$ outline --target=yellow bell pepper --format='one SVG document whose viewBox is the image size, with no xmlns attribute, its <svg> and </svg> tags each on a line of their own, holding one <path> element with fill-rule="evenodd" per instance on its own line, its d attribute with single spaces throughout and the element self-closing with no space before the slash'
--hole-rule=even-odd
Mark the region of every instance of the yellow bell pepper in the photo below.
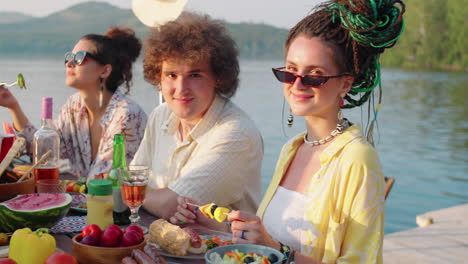
<svg viewBox="0 0 468 264">
<path fill-rule="evenodd" d="M 54 237 L 48 234 L 48 228 L 42 228 L 38 229 L 34 232 L 29 228 L 24 228 L 15 231 L 12 236 L 10 241 L 9 252 L 9 257 L 17 262 L 17 264 L 30 264 L 34 263 L 41 264 L 45 263 L 46 259 L 56 251 L 56 242 Z"/>
</svg>

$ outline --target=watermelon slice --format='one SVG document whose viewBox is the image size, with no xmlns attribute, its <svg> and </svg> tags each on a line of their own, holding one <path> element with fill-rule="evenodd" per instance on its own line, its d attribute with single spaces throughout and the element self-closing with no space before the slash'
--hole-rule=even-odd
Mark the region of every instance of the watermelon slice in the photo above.
<svg viewBox="0 0 468 264">
<path fill-rule="evenodd" d="M 33 194 L 29 194 L 19 195 L 16 197 L 0 204 L 0 232 L 12 232 L 17 229 L 28 227 L 32 229 L 43 228 L 50 228 L 66 215 L 73 199 L 69 194 L 63 193 L 35 193 Z"/>
</svg>

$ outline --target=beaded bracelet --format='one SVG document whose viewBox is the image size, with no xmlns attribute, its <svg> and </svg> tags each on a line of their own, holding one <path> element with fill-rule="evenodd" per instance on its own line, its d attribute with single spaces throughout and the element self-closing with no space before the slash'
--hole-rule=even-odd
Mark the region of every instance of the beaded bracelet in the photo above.
<svg viewBox="0 0 468 264">
<path fill-rule="evenodd" d="M 284 256 L 283 259 L 282 263 L 288 263 L 288 261 L 291 251 L 290 247 L 278 241 L 280 245 L 280 251 L 283 255 Z"/>
</svg>

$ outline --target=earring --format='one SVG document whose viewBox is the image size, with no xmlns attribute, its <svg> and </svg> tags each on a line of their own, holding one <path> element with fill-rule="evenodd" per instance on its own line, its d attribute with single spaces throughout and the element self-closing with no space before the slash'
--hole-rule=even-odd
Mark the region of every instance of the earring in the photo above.
<svg viewBox="0 0 468 264">
<path fill-rule="evenodd" d="M 289 128 L 291 128 L 293 124 L 294 118 L 294 117 L 292 113 L 291 108 L 290 111 L 289 115 L 287 119 L 287 124 Z"/>
<path fill-rule="evenodd" d="M 343 114 L 341 110 L 342 109 L 339 109 L 337 117 L 338 117 L 338 123 L 342 123 L 341 122 L 344 118 Z"/>
<path fill-rule="evenodd" d="M 104 79 L 100 78 L 99 96 L 99 107 L 102 107 L 103 101 L 103 83 L 102 85 L 103 80 Z"/>
<path fill-rule="evenodd" d="M 342 97 L 339 102 L 339 106 L 340 106 L 337 117 L 338 117 L 338 122 L 341 123 L 341 121 L 342 121 L 344 117 L 341 109 L 344 105 L 344 100 Z"/>
</svg>

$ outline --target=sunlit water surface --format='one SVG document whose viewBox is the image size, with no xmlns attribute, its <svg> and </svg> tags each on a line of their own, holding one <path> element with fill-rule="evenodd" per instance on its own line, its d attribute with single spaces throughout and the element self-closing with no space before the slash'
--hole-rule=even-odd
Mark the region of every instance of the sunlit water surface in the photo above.
<svg viewBox="0 0 468 264">
<path fill-rule="evenodd" d="M 425 212 L 468 202 L 468 140 L 467 97 L 468 76 L 462 73 L 412 72 L 385 69 L 383 73 L 384 101 L 379 117 L 379 124 L 376 136 L 378 142 L 377 146 L 386 176 L 395 178 L 396 182 L 386 203 L 386 234 L 415 227 L 415 216 Z M 233 100 L 250 115 L 259 128 L 264 138 L 265 150 L 262 172 L 263 188 L 264 192 L 272 175 L 281 146 L 290 138 L 304 129 L 303 122 L 297 118 L 292 129 L 287 128 L 282 117 L 283 113 L 282 106 L 283 102 L 282 87 L 272 76 L 271 67 L 281 66 L 282 61 L 241 61 L 241 84 L 237 94 Z M 0 59 L 0 82 L 13 82 L 17 73 L 22 72 L 26 79 L 28 86 L 28 90 L 21 90 L 16 87 L 11 89 L 21 103 L 26 114 L 35 125 L 40 125 L 41 96 L 54 96 L 54 115 L 56 116 L 60 107 L 75 90 L 64 85 L 64 68 L 62 60 L 38 59 Z M 158 96 L 154 88 L 143 80 L 141 62 L 137 62 L 134 72 L 134 83 L 130 95 L 139 102 L 148 114 L 158 103 Z M 367 124 L 366 113 L 359 110 L 345 111 L 345 115 L 353 122 Z M 1 108 L 0 113 L 0 121 L 11 121 L 8 110 Z"/>
</svg>

